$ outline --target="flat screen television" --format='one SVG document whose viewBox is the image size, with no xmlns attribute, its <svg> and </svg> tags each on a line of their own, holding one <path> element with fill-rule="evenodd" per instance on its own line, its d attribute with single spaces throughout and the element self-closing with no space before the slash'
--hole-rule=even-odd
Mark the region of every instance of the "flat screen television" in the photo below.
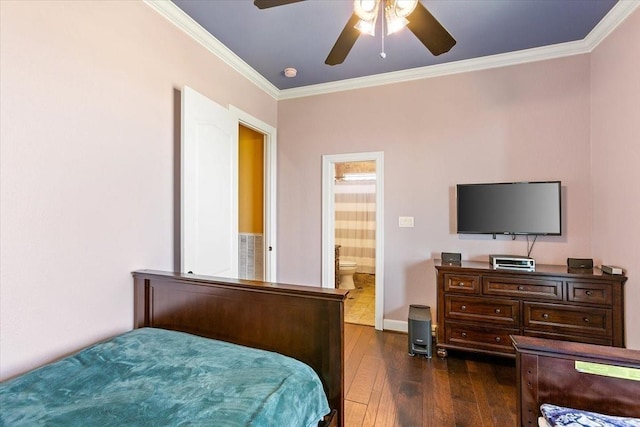
<svg viewBox="0 0 640 427">
<path fill-rule="evenodd" d="M 483 184 L 457 184 L 457 234 L 488 234 L 527 235 L 561 235 L 561 181 L 548 181 L 544 182 L 487 183 Z"/>
</svg>

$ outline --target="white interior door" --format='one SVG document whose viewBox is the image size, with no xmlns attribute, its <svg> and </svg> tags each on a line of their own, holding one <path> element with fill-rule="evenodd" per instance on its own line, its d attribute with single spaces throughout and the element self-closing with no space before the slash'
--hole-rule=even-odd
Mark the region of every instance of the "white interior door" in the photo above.
<svg viewBox="0 0 640 427">
<path fill-rule="evenodd" d="M 182 91 L 181 179 L 181 271 L 202 275 L 209 275 L 238 278 L 238 124 L 228 110 L 185 85 Z"/>
</svg>

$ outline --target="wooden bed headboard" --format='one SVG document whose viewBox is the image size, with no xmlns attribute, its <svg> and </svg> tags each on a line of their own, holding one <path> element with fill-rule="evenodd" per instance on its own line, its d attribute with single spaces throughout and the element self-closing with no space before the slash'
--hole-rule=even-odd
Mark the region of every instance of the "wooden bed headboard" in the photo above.
<svg viewBox="0 0 640 427">
<path fill-rule="evenodd" d="M 344 301 L 348 291 L 340 289 L 331 289 L 212 277 L 160 271 L 140 270 L 133 273 L 135 290 L 134 305 L 134 328 L 153 327 L 180 331 L 280 353 L 297 359 L 307 364 L 315 370 L 324 384 L 330 407 L 338 412 L 338 426 L 344 426 Z"/>
<path fill-rule="evenodd" d="M 576 369 L 576 362 L 588 362 L 598 364 L 598 368 L 605 366 L 614 366 L 640 369 L 640 351 L 621 348 L 553 340 L 524 336 L 511 336 L 516 352 L 516 360 L 518 396 L 517 397 L 520 426 L 537 426 L 537 419 L 540 415 L 540 405 L 545 403 L 611 415 L 633 417 L 640 417 L 640 381 L 582 372 Z"/>
</svg>

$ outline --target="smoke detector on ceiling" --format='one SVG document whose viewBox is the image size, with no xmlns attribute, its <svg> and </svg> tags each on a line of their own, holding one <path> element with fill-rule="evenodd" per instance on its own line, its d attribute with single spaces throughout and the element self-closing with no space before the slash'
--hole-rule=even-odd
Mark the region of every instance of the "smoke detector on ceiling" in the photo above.
<svg viewBox="0 0 640 427">
<path fill-rule="evenodd" d="M 297 71 L 295 68 L 289 67 L 284 69 L 284 75 L 289 78 L 291 78 L 296 77 L 297 73 Z"/>
</svg>

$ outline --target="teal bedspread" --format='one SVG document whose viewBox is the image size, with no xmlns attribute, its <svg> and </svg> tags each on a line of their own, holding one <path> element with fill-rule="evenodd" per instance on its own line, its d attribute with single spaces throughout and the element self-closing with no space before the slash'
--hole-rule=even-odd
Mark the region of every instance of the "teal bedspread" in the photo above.
<svg viewBox="0 0 640 427">
<path fill-rule="evenodd" d="M 0 384 L 0 425 L 5 426 L 238 426 L 314 426 L 330 410 L 319 378 L 309 366 L 283 355 L 167 330 L 145 328 L 132 331 L 95 345 L 64 359 Z"/>
</svg>

